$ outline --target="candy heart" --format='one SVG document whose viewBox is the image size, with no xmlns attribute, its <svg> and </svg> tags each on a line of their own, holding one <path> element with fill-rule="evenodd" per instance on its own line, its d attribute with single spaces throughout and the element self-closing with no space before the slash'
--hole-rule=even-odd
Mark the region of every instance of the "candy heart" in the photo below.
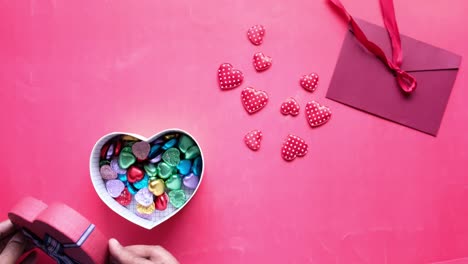
<svg viewBox="0 0 468 264">
<path fill-rule="evenodd" d="M 129 181 L 128 183 L 127 181 L 126 186 L 128 190 L 131 195 L 135 195 L 138 191 L 138 189 L 136 189 Z"/>
<path fill-rule="evenodd" d="M 149 162 L 154 164 L 155 163 L 159 163 L 157 162 L 161 161 L 162 157 L 162 154 L 160 154 L 158 155 L 149 161 Z"/>
<path fill-rule="evenodd" d="M 180 151 L 176 148 L 171 148 L 167 150 L 166 150 L 162 156 L 162 158 L 168 165 L 172 166 L 176 166 L 179 164 L 180 160 Z"/>
<path fill-rule="evenodd" d="M 155 195 L 158 196 L 164 193 L 165 188 L 165 184 L 163 180 L 162 179 L 158 179 L 156 180 L 150 181 L 148 189 Z"/>
<path fill-rule="evenodd" d="M 144 141 L 139 141 L 141 142 L 137 142 L 132 145 L 132 151 L 135 157 L 139 160 L 144 160 L 147 158 L 151 148 L 149 143 Z"/>
<path fill-rule="evenodd" d="M 155 210 L 155 206 L 154 202 L 150 202 L 152 203 L 148 206 L 144 206 L 138 203 L 137 204 L 136 208 L 139 213 L 144 214 L 152 214 Z"/>
<path fill-rule="evenodd" d="M 185 135 L 182 135 L 179 140 L 178 145 L 178 147 L 182 153 L 185 153 L 191 146 L 195 145 L 195 142 L 189 137 Z"/>
<path fill-rule="evenodd" d="M 263 136 L 261 131 L 259 130 L 252 130 L 245 135 L 244 140 L 245 144 L 251 149 L 255 151 L 259 149 L 261 144 L 262 136 Z"/>
<path fill-rule="evenodd" d="M 178 163 L 177 168 L 180 174 L 185 175 L 187 175 L 190 171 L 192 166 L 192 162 L 189 160 L 181 160 L 179 164 Z"/>
<path fill-rule="evenodd" d="M 157 167 L 158 171 L 158 174 L 160 178 L 166 179 L 170 177 L 173 173 L 174 172 L 174 168 L 167 164 L 168 163 L 162 162 L 160 163 L 159 163 Z"/>
<path fill-rule="evenodd" d="M 291 114 L 289 115 L 295 116 L 299 114 L 300 107 L 296 100 L 293 97 L 289 97 L 287 100 L 282 103 L 281 108 L 281 112 L 284 116 L 285 115 Z"/>
<path fill-rule="evenodd" d="M 132 183 L 136 182 L 144 178 L 144 174 L 143 170 L 136 166 L 132 166 L 128 169 L 127 173 L 127 177 L 129 182 Z"/>
<path fill-rule="evenodd" d="M 119 164 L 118 159 L 116 156 L 115 158 L 113 158 L 110 164 L 111 167 L 113 171 L 114 171 L 118 174 L 125 174 L 127 170 L 120 168 Z"/>
<path fill-rule="evenodd" d="M 156 210 L 162 211 L 166 209 L 169 199 L 168 195 L 165 193 L 164 193 L 161 195 L 156 197 L 155 202 L 155 206 Z"/>
<path fill-rule="evenodd" d="M 200 156 L 196 158 L 195 158 L 193 162 L 192 168 L 191 168 L 193 173 L 198 176 L 202 175 L 201 174 L 202 168 L 203 166 L 202 161 Z"/>
<path fill-rule="evenodd" d="M 150 149 L 150 151 L 148 155 L 148 159 L 150 159 L 150 160 L 155 158 L 156 156 L 160 154 L 160 149 L 161 151 L 162 146 L 158 144 L 153 145 Z"/>
<path fill-rule="evenodd" d="M 163 150 L 167 150 L 167 149 L 171 148 L 176 145 L 177 141 L 177 140 L 178 139 L 175 138 L 171 139 L 165 143 L 162 147 Z"/>
<path fill-rule="evenodd" d="M 272 64 L 272 58 L 263 54 L 262 52 L 257 52 L 259 53 L 255 53 L 253 59 L 253 64 L 256 70 L 259 71 L 263 71 L 269 68 Z"/>
<path fill-rule="evenodd" d="M 192 146 L 186 151 L 185 156 L 186 159 L 192 159 L 200 155 L 200 150 L 198 146 L 194 145 Z"/>
<path fill-rule="evenodd" d="M 251 87 L 246 87 L 241 93 L 241 99 L 244 107 L 250 115 L 262 109 L 268 102 L 268 96 L 266 92 L 258 90 L 258 91 Z"/>
<path fill-rule="evenodd" d="M 177 208 L 179 208 L 186 203 L 186 196 L 183 190 L 173 190 L 169 192 L 169 200 L 172 205 Z"/>
<path fill-rule="evenodd" d="M 119 166 L 124 169 L 130 168 L 129 167 L 133 164 L 134 164 L 136 160 L 135 156 L 132 155 L 134 154 L 122 150 L 119 156 Z"/>
<path fill-rule="evenodd" d="M 123 190 L 124 190 L 125 186 L 123 182 L 119 180 L 110 180 L 106 182 L 106 188 L 108 192 L 111 197 L 115 198 L 119 197 Z"/>
<path fill-rule="evenodd" d="M 180 189 L 182 185 L 182 181 L 178 175 L 174 175 L 165 181 L 166 188 L 168 188 L 170 190 L 176 190 Z"/>
<path fill-rule="evenodd" d="M 264 35 L 265 35 L 265 30 L 264 26 L 260 25 L 255 25 L 248 29 L 247 35 L 250 41 L 255 45 L 259 45 L 262 43 Z"/>
<path fill-rule="evenodd" d="M 218 77 L 219 85 L 222 90 L 226 90 L 235 88 L 239 86 L 240 86 L 243 81 L 244 77 L 242 72 L 239 70 L 235 69 L 234 70 L 232 65 L 228 63 L 223 63 L 225 64 L 221 64 L 218 70 Z"/>
<path fill-rule="evenodd" d="M 313 101 L 306 103 L 306 109 L 305 109 L 308 122 L 311 127 L 316 127 L 325 124 L 331 117 L 331 112 L 329 108 L 325 106 L 323 106 L 318 103 L 314 101 Z"/>
<path fill-rule="evenodd" d="M 118 179 L 123 182 L 126 183 L 128 181 L 126 173 L 124 174 L 118 174 Z"/>
<path fill-rule="evenodd" d="M 100 174 L 103 179 L 108 180 L 116 179 L 117 177 L 117 172 L 116 172 L 112 169 L 110 165 L 102 165 L 100 169 Z"/>
<path fill-rule="evenodd" d="M 283 145 L 281 153 L 282 157 L 287 161 L 291 161 L 295 159 L 297 157 L 295 156 L 301 157 L 307 154 L 308 145 L 306 144 L 304 140 L 297 136 L 289 134 Z"/>
<path fill-rule="evenodd" d="M 183 183 L 183 184 L 186 188 L 191 189 L 195 189 L 198 185 L 199 181 L 199 177 L 192 173 L 185 177 L 184 176 Z"/>
<path fill-rule="evenodd" d="M 153 164 L 149 163 L 149 164 L 144 165 L 145 172 L 149 175 L 147 176 L 153 177 L 157 175 L 157 167 Z"/>
<path fill-rule="evenodd" d="M 133 186 L 137 189 L 139 190 L 143 188 L 148 186 L 149 181 L 149 177 L 146 173 L 143 178 L 140 180 L 133 183 Z"/>
<path fill-rule="evenodd" d="M 306 90 L 312 92 L 314 92 L 318 86 L 319 77 L 318 76 L 316 73 L 310 73 L 312 74 L 304 75 L 302 76 L 300 80 L 300 85 Z"/>
<path fill-rule="evenodd" d="M 116 201 L 120 204 L 124 206 L 126 206 L 130 204 L 132 199 L 132 197 L 130 193 L 126 187 L 125 187 L 123 191 L 122 192 L 119 197 L 115 198 Z"/>
<path fill-rule="evenodd" d="M 140 204 L 144 206 L 150 206 L 153 201 L 153 195 L 149 190 L 148 188 L 142 188 L 142 189 L 138 191 L 135 195 L 135 200 Z"/>
</svg>

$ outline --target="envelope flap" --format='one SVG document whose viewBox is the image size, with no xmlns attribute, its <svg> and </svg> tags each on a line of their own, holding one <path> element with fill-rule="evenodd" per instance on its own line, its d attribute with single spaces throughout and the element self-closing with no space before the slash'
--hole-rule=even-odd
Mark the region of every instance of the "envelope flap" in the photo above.
<svg viewBox="0 0 468 264">
<path fill-rule="evenodd" d="M 410 72 L 413 71 L 423 71 L 449 69 L 458 69 L 461 62 L 461 56 L 440 48 L 425 43 L 404 35 L 401 35 L 403 54 L 403 58 L 402 69 Z M 356 19 L 356 21 L 369 39 L 379 45 L 386 54 L 388 58 L 392 58 L 391 44 L 390 39 L 385 29 L 381 27 L 360 19 Z"/>
</svg>

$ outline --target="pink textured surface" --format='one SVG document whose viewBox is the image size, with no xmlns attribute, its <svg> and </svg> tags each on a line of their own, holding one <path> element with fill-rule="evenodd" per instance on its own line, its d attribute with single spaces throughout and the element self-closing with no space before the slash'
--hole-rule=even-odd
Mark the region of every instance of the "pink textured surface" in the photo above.
<svg viewBox="0 0 468 264">
<path fill-rule="evenodd" d="M 240 0 L 173 1 L 35 0 L 4 1 L 0 2 L 0 97 L 2 197 L 0 212 L 3 216 L 23 195 L 32 195 L 47 202 L 61 201 L 76 209 L 93 222 L 107 235 L 117 237 L 123 244 L 152 243 L 164 245 L 184 263 L 429 263 L 468 257 L 468 191 L 467 187 L 468 136 L 467 85 L 466 60 L 463 60 L 439 133 L 436 138 L 372 116 L 324 98 L 347 28 L 324 1 Z M 100 201 L 89 180 L 88 159 L 92 146 L 99 137 L 111 131 L 127 131 L 149 136 L 161 129 L 179 127 L 190 132 L 199 140 L 206 157 L 206 176 L 197 195 L 179 215 L 151 231 L 137 227 L 115 214 Z M 394 0 L 401 33 L 468 57 L 467 1 Z M 314 130 L 309 127 L 302 112 L 298 117 L 281 116 L 279 106 L 289 96 L 295 96 L 302 108 L 309 100 L 316 100 L 332 109 L 334 117 L 325 125 Z M 245 81 L 241 88 L 222 92 L 217 85 L 216 70 L 222 62 L 230 62 L 245 73 Z M 240 103 L 240 91 L 248 85 L 267 91 L 270 97 L 268 106 L 250 117 Z M 284 162 L 280 155 L 281 144 L 289 132 L 305 139 L 309 146 L 309 154 L 290 163 Z M 344 2 L 349 11 L 357 17 L 382 25 L 378 1 L 358 0 Z M 264 136 L 261 149 L 254 153 L 243 144 L 243 134 L 253 129 L 262 129 Z M 313 71 L 319 73 L 321 84 L 312 95 L 298 85 L 299 76 Z M 251 25 L 264 24 L 267 30 L 263 45 L 256 47 L 247 40 L 246 31 Z M 263 51 L 274 59 L 273 66 L 265 72 L 257 73 L 252 66 L 252 54 Z"/>
</svg>

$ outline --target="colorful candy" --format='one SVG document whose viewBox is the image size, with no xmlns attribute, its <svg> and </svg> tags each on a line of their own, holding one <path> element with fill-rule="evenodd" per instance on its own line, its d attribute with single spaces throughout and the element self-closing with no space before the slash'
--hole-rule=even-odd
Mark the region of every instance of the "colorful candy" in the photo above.
<svg viewBox="0 0 468 264">
<path fill-rule="evenodd" d="M 117 136 L 105 143 L 101 149 L 99 162 L 101 175 L 109 195 L 122 205 L 133 211 L 139 217 L 150 220 L 154 220 L 161 216 L 154 211 L 167 211 L 171 212 L 185 204 L 199 184 L 203 163 L 200 150 L 194 140 L 189 136 L 181 132 L 174 133 L 170 132 L 151 142 L 142 141 L 132 136 L 127 135 Z M 168 206 L 169 202 L 173 206 Z"/>
</svg>

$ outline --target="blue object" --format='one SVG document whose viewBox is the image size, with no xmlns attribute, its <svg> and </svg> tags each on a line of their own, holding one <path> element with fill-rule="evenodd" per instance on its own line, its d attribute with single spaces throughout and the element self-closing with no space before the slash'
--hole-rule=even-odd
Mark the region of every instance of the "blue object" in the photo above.
<svg viewBox="0 0 468 264">
<path fill-rule="evenodd" d="M 194 160 L 192 168 L 192 171 L 196 176 L 200 176 L 202 169 L 202 161 L 200 156 L 198 157 Z"/>
<path fill-rule="evenodd" d="M 148 173 L 147 175 L 146 172 L 144 176 L 141 180 L 134 183 L 133 184 L 134 187 L 139 190 L 140 189 L 145 188 L 143 187 L 148 187 L 149 179 Z"/>
<path fill-rule="evenodd" d="M 155 158 L 156 156 L 160 154 L 161 145 L 157 144 L 156 144 L 152 146 L 148 155 L 148 158 L 151 159 Z"/>
<path fill-rule="evenodd" d="M 178 139 L 174 138 L 170 140 L 165 143 L 162 148 L 165 150 L 166 150 L 175 146 L 177 142 L 177 140 Z"/>
<path fill-rule="evenodd" d="M 190 172 L 192 164 L 193 163 L 189 160 L 181 160 L 177 166 L 177 168 L 180 174 L 185 175 L 186 175 Z"/>
<path fill-rule="evenodd" d="M 127 188 L 130 193 L 130 194 L 134 195 L 139 191 L 129 182 L 127 182 Z"/>
<path fill-rule="evenodd" d="M 125 185 L 127 181 L 127 175 L 125 174 L 118 174 L 118 179 L 124 183 Z"/>
</svg>

